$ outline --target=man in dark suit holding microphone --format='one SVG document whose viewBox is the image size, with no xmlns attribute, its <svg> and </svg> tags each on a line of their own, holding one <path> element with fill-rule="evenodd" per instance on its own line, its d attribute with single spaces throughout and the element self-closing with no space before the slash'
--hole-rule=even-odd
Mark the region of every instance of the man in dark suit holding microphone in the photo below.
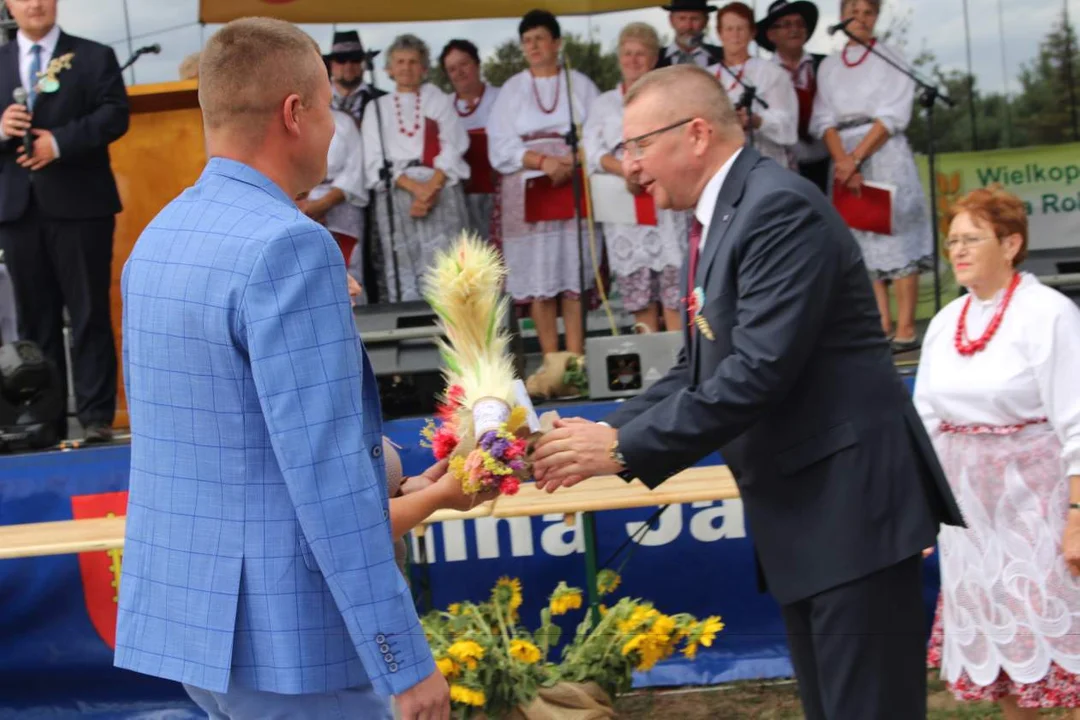
<svg viewBox="0 0 1080 720">
<path fill-rule="evenodd" d="M 66 367 L 63 336 L 63 310 L 66 306 L 71 320 L 74 387 L 78 417 L 90 442 L 111 439 L 117 392 L 117 362 L 110 312 L 111 259 L 115 214 L 122 210 L 107 147 L 127 132 L 129 119 L 127 95 L 115 54 L 110 47 L 63 33 L 56 24 L 57 0 L 7 0 L 8 9 L 19 27 L 16 40 L 0 47 L 0 97 L 13 99 L 0 117 L 0 242 L 14 287 L 21 339 L 33 341 L 56 363 L 66 390 Z M 61 437 L 66 436 L 66 422 L 57 423 Z"/>
<path fill-rule="evenodd" d="M 806 180 L 747 148 L 736 114 L 715 77 L 688 64 L 650 72 L 630 89 L 624 101 L 624 169 L 663 207 L 694 210 L 684 281 L 688 308 L 684 349 L 676 366 L 656 384 L 607 418 L 608 426 L 577 419 L 562 421 L 539 441 L 535 455 L 537 484 L 549 490 L 604 473 L 639 479 L 651 488 L 718 449 L 738 482 L 763 579 L 782 609 L 807 720 L 921 719 L 926 713 L 925 626 L 920 552 L 934 543 L 940 524 L 964 524 L 922 424 L 893 365 L 862 256 L 852 234 L 824 196 Z"/>
</svg>

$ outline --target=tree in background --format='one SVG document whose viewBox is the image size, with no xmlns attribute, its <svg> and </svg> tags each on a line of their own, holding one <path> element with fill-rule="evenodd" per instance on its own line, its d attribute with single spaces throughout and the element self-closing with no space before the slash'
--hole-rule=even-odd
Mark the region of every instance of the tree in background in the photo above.
<svg viewBox="0 0 1080 720">
<path fill-rule="evenodd" d="M 621 79 L 616 51 L 604 52 L 600 42 L 594 39 L 586 39 L 574 34 L 565 34 L 563 38 L 563 49 L 571 67 L 589 77 L 603 91 L 613 89 Z M 527 68 L 527 64 L 520 47 L 518 40 L 508 40 L 496 47 L 494 54 L 483 62 L 482 71 L 486 81 L 495 86 L 501 86 L 507 79 Z"/>
<path fill-rule="evenodd" d="M 1018 145 L 1052 144 L 1078 140 L 1076 121 L 1076 83 L 1080 78 L 1080 53 L 1077 48 L 1077 39 L 1074 27 L 1067 23 L 1064 11 L 1041 44 L 1039 54 L 1035 60 L 1024 66 L 1019 78 L 1022 90 L 1013 101 L 1012 107 Z"/>
</svg>

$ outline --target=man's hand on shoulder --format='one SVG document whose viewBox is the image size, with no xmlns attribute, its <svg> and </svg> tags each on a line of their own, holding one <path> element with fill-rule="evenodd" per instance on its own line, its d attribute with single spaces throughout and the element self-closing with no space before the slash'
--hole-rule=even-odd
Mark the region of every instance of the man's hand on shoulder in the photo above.
<svg viewBox="0 0 1080 720">
<path fill-rule="evenodd" d="M 57 158 L 56 152 L 57 148 L 54 137 L 49 130 L 39 129 L 33 129 L 34 140 L 33 145 L 34 157 L 27 157 L 21 145 L 18 152 L 17 164 L 32 171 L 40 170 L 48 165 Z"/>
<path fill-rule="evenodd" d="M 435 671 L 415 686 L 396 696 L 398 707 L 402 720 L 450 720 L 450 697 L 448 683 L 439 670 Z"/>
</svg>

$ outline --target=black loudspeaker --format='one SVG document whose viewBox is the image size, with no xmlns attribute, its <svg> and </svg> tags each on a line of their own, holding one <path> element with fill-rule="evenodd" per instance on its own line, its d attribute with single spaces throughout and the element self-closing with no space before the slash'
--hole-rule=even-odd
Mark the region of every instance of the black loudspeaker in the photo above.
<svg viewBox="0 0 1080 720">
<path fill-rule="evenodd" d="M 56 428 L 64 413 L 64 400 L 57 368 L 41 351 L 37 345 L 26 340 L 0 346 L 0 453 L 44 448 L 57 443 Z"/>
<path fill-rule="evenodd" d="M 390 419 L 398 417 L 433 414 L 439 396 L 443 391 L 442 363 L 436 342 L 442 334 L 437 325 L 437 316 L 425 301 L 359 306 L 354 308 L 354 320 L 378 381 L 384 418 Z M 508 321 L 512 351 L 520 374 L 524 366 L 523 348 L 514 313 L 510 311 Z"/>
</svg>

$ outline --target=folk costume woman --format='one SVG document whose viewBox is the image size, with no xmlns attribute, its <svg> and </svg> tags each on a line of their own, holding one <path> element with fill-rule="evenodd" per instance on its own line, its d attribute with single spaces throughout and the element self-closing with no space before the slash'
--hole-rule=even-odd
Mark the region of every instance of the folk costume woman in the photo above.
<svg viewBox="0 0 1080 720">
<path fill-rule="evenodd" d="M 706 68 L 715 75 L 738 112 L 748 136 L 752 136 L 754 149 L 785 167 L 794 167 L 792 149 L 798 140 L 798 99 L 789 74 L 772 62 L 749 56 L 749 45 L 755 31 L 753 10 L 742 2 L 732 2 L 719 9 L 717 19 L 718 31 L 723 47 L 723 62 Z M 744 101 L 745 85 L 753 86 L 757 96 L 766 102 L 767 108 L 756 100 L 747 108 Z"/>
<path fill-rule="evenodd" d="M 618 44 L 618 57 L 623 80 L 616 88 L 600 95 L 589 110 L 583 137 L 590 173 L 598 177 L 601 173 L 620 180 L 635 197 L 635 207 L 646 206 L 647 217 L 627 216 L 626 222 L 604 222 L 603 231 L 609 265 L 616 278 L 624 307 L 648 331 L 657 332 L 661 327 L 659 309 L 663 311 L 663 325 L 668 330 L 679 330 L 681 297 L 679 270 L 688 241 L 688 213 L 657 209 L 650 195 L 624 178 L 620 152 L 618 157 L 612 153 L 622 140 L 623 98 L 625 91 L 656 64 L 659 52 L 659 41 L 656 31 L 646 23 L 630 23 L 620 32 Z"/>
<path fill-rule="evenodd" d="M 595 84 L 583 74 L 571 70 L 572 93 L 559 66 L 560 28 L 556 18 L 546 11 L 536 10 L 527 13 L 519 25 L 519 35 L 529 68 L 511 77 L 502 87 L 488 120 L 489 155 L 492 167 L 502 175 L 500 186 L 500 243 L 508 271 L 507 290 L 517 304 L 528 304 L 545 362 L 559 362 L 552 357 L 559 351 L 558 316 L 561 312 L 566 330 L 566 348 L 573 356 L 584 356 L 584 330 L 580 306 L 583 292 L 595 287 L 592 259 L 587 233 L 583 233 L 582 252 L 585 259 L 585 288 L 580 287 L 578 231 L 572 216 L 573 201 L 556 206 L 554 194 L 541 192 L 544 187 L 570 189 L 572 161 L 565 137 L 569 130 L 571 93 L 575 123 L 587 122 L 587 111 L 599 94 Z M 526 382 L 533 396 L 547 397 L 553 388 L 538 386 L 535 378 Z M 543 219 L 554 214 L 566 219 Z"/>
<path fill-rule="evenodd" d="M 406 34 L 395 39 L 388 52 L 386 69 L 395 82 L 396 90 L 374 101 L 381 116 L 382 134 L 380 138 L 375 106 L 368 108 L 362 128 L 367 183 L 377 191 L 372 200 L 382 246 L 387 287 L 390 302 L 421 300 L 421 280 L 437 252 L 448 247 L 468 224 L 462 182 L 469 178 L 469 167 L 463 158 L 468 146 L 468 136 L 446 94 L 423 80 L 430 62 L 428 48 L 418 37 Z M 394 229 L 391 237 L 384 182 L 380 178 L 384 148 L 391 165 Z"/>
<path fill-rule="evenodd" d="M 331 110 L 336 128 L 328 151 L 326 176 L 324 181 L 310 191 L 298 204 L 303 212 L 326 226 L 338 244 L 345 262 L 349 263 L 359 239 L 363 237 L 364 221 L 363 209 L 367 205 L 368 197 L 363 158 L 362 138 L 352 117 L 342 111 Z"/>
<path fill-rule="evenodd" d="M 464 184 L 468 213 L 469 227 L 486 239 L 490 237 L 497 177 L 490 165 L 487 150 L 486 124 L 500 89 L 483 82 L 478 49 L 469 40 L 453 39 L 445 46 L 440 56 L 440 63 L 453 88 L 449 96 L 461 123 L 469 134 L 470 144 L 466 156 L 471 171 L 469 180 Z"/>
<path fill-rule="evenodd" d="M 915 392 L 915 404 L 931 436 L 968 527 L 943 529 L 939 537 L 941 593 L 929 657 L 958 699 L 999 702 L 1009 719 L 1035 718 L 1038 707 L 1080 707 L 1080 459 L 1080 310 L 1069 299 L 1017 268 L 1027 252 L 1027 220 L 1024 202 L 998 188 L 974 190 L 952 208 L 946 249 L 957 279 L 969 292 L 946 306 L 932 321 L 925 338 Z"/>
<path fill-rule="evenodd" d="M 851 40 L 842 50 L 825 59 L 819 68 L 817 92 L 810 127 L 811 135 L 823 138 L 833 160 L 833 184 L 839 183 L 856 192 L 866 180 L 894 185 L 892 235 L 853 230 L 874 281 L 874 289 L 885 333 L 893 336 L 887 280 L 895 291 L 898 314 L 893 345 L 896 352 L 917 348 L 915 321 L 919 273 L 932 267 L 932 232 L 925 198 L 911 149 L 903 133 L 910 122 L 915 89 L 912 81 L 862 45 Z M 902 55 L 873 37 L 881 0 L 843 0 L 842 18 L 853 20 L 847 30 L 903 66 Z"/>
</svg>

